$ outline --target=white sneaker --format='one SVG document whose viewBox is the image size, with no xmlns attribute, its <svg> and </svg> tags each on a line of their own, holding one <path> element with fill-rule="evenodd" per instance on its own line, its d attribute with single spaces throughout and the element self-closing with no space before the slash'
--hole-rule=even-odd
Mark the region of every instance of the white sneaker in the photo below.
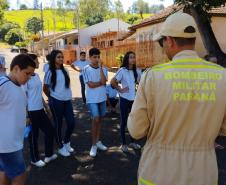
<svg viewBox="0 0 226 185">
<path fill-rule="evenodd" d="M 64 145 L 64 146 L 68 152 L 72 153 L 73 151 L 74 153 L 74 149 L 70 146 L 70 142 L 69 142 L 65 144 Z"/>
<path fill-rule="evenodd" d="M 45 166 L 45 162 L 44 162 L 41 160 L 40 160 L 36 162 L 32 162 L 31 160 L 31 164 L 37 167 L 44 167 Z"/>
<path fill-rule="evenodd" d="M 104 145 L 103 144 L 101 141 L 98 141 L 96 144 L 97 148 L 103 151 L 106 151 L 108 148 Z"/>
<path fill-rule="evenodd" d="M 92 145 L 90 152 L 90 156 L 93 157 L 95 157 L 97 152 L 97 146 L 96 145 Z"/>
<path fill-rule="evenodd" d="M 58 153 L 63 156 L 66 157 L 70 156 L 70 154 L 65 147 L 61 147 L 63 148 L 58 149 Z"/>
<path fill-rule="evenodd" d="M 139 144 L 135 143 L 130 143 L 129 146 L 130 147 L 136 150 L 142 149 L 141 148 L 141 146 Z"/>
<path fill-rule="evenodd" d="M 56 153 L 55 155 L 54 153 L 53 155 L 49 157 L 45 157 L 44 162 L 47 163 L 48 163 L 56 159 L 57 157 Z"/>
</svg>

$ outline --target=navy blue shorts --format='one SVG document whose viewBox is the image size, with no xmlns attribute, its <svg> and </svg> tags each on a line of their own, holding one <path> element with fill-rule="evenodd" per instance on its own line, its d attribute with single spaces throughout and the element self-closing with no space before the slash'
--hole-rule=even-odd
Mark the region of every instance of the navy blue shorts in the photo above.
<svg viewBox="0 0 226 185">
<path fill-rule="evenodd" d="M 25 172 L 26 170 L 25 164 L 23 156 L 23 151 L 21 150 L 18 151 L 10 153 L 0 153 L 0 171 L 4 172 L 6 176 L 10 179 L 14 179 L 15 177 L 19 176 Z"/>
</svg>

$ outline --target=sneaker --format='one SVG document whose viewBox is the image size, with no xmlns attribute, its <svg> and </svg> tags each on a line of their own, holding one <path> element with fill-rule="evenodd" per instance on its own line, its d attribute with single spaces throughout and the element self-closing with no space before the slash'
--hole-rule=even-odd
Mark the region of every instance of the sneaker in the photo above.
<svg viewBox="0 0 226 185">
<path fill-rule="evenodd" d="M 90 156 L 93 157 L 95 157 L 97 152 L 97 146 L 96 145 L 92 145 L 90 152 Z"/>
<path fill-rule="evenodd" d="M 121 145 L 120 148 L 122 151 L 126 153 L 129 152 L 127 145 Z"/>
<path fill-rule="evenodd" d="M 45 166 L 45 162 L 44 162 L 41 160 L 40 160 L 36 162 L 32 162 L 31 160 L 31 164 L 37 167 L 44 167 Z"/>
<path fill-rule="evenodd" d="M 130 143 L 129 146 L 130 147 L 136 150 L 142 149 L 141 148 L 141 146 L 139 144 L 135 143 Z"/>
<path fill-rule="evenodd" d="M 56 159 L 57 157 L 56 153 L 55 155 L 54 153 L 53 155 L 49 157 L 45 157 L 44 162 L 47 163 L 48 163 Z"/>
<path fill-rule="evenodd" d="M 58 153 L 63 156 L 66 157 L 70 156 L 70 154 L 65 147 L 61 147 L 63 148 L 58 149 Z"/>
<path fill-rule="evenodd" d="M 97 148 L 103 151 L 106 151 L 108 148 L 104 145 L 103 145 L 101 141 L 98 141 L 96 144 Z"/>
<path fill-rule="evenodd" d="M 70 142 L 69 142 L 65 144 L 64 145 L 64 146 L 68 152 L 72 153 L 73 151 L 74 153 L 74 149 L 70 146 Z"/>
</svg>

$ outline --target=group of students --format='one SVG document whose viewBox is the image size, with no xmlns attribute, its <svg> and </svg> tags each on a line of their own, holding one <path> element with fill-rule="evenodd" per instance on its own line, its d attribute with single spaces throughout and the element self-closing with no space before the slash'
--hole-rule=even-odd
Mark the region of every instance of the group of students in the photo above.
<svg viewBox="0 0 226 185">
<path fill-rule="evenodd" d="M 26 118 L 26 123 L 33 125 L 29 137 L 29 141 L 31 160 L 31 164 L 41 168 L 51 161 L 56 159 L 57 155 L 54 152 L 54 137 L 58 147 L 58 154 L 68 158 L 74 150 L 71 146 L 70 140 L 75 126 L 75 120 L 73 112 L 71 82 L 68 70 L 63 65 L 64 58 L 63 53 L 59 50 L 53 50 L 48 57 L 48 64 L 45 71 L 45 75 L 43 85 L 38 74 L 33 71 L 39 67 L 37 55 L 33 54 L 21 54 L 15 57 L 12 62 L 10 68 L 10 73 L 0 78 L 0 93 L 1 97 L 0 104 L 0 119 L 7 120 L 8 116 L 7 111 L 15 111 L 9 125 L 0 131 L 0 178 L 2 170 L 4 180 L 12 180 L 19 176 L 22 182 L 24 178 L 25 167 L 22 152 L 23 144 L 22 132 L 24 128 L 25 116 Z M 100 51 L 96 48 L 89 49 L 89 61 L 86 61 L 86 52 L 80 52 L 81 59 L 73 63 L 73 68 L 80 73 L 80 80 L 82 88 L 83 101 L 86 103 L 90 113 L 92 125 L 92 145 L 90 151 L 90 156 L 95 157 L 98 150 L 106 151 L 108 148 L 101 142 L 101 122 L 106 113 L 106 109 L 107 99 L 111 106 L 111 110 L 115 112 L 115 106 L 117 103 L 116 96 L 117 92 L 119 93 L 120 115 L 121 119 L 120 124 L 120 131 L 122 143 L 121 148 L 123 152 L 128 152 L 126 141 L 125 133 L 128 115 L 131 109 L 136 92 L 136 87 L 139 82 L 141 75 L 141 71 L 136 68 L 136 64 L 135 53 L 131 52 L 126 53 L 122 62 L 122 66 L 111 80 L 110 84 L 106 84 L 108 80 L 108 70 L 102 64 L 100 57 Z M 45 139 L 45 158 L 41 161 L 38 148 L 38 139 L 40 130 L 44 133 Z M 140 145 L 136 144 L 131 136 L 131 142 L 129 146 L 135 149 L 139 149 Z M 12 89 L 17 89 L 18 95 L 10 99 L 6 97 L 15 90 Z M 63 118 L 65 117 L 66 129 L 63 137 L 62 132 Z M 42 90 L 48 98 L 48 107 L 42 96 Z M 6 104 L 17 105 L 10 110 Z M 26 96 L 26 101 L 24 98 L 24 93 Z M 53 118 L 52 121 L 48 113 Z M 8 160 L 13 161 L 8 164 Z M 7 95 L 9 90 L 12 91 Z M 17 126 L 18 121 L 21 123 Z"/>
<path fill-rule="evenodd" d="M 79 79 L 80 79 L 83 102 L 87 104 L 91 114 L 92 122 L 92 146 L 90 152 L 90 156 L 96 157 L 97 149 L 108 150 L 99 140 L 100 136 L 101 120 L 104 115 L 105 117 L 106 109 L 106 105 L 108 106 L 110 112 L 116 112 L 116 106 L 118 102 L 117 95 L 119 93 L 120 121 L 120 128 L 121 142 L 122 144 L 120 148 L 124 152 L 128 152 L 128 147 L 126 143 L 126 137 L 125 135 L 126 131 L 127 119 L 132 107 L 133 101 L 135 97 L 136 92 L 136 88 L 138 84 L 141 77 L 141 70 L 137 69 L 136 64 L 136 57 L 134 52 L 127 52 L 124 57 L 120 68 L 113 78 L 111 79 L 110 84 L 105 84 L 108 80 L 108 70 L 104 67 L 102 67 L 102 63 L 100 59 L 100 52 L 97 48 L 90 49 L 89 55 L 90 61 L 86 61 L 86 52 L 80 52 L 80 58 L 81 59 L 71 64 L 72 68 L 80 73 Z M 140 145 L 136 144 L 131 136 L 129 141 L 131 142 L 129 146 L 135 149 L 140 149 Z"/>
</svg>

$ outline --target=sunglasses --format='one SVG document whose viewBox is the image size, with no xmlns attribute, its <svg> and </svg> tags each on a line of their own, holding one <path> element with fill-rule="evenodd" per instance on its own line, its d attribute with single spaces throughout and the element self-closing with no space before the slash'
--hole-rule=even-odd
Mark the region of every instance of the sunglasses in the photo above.
<svg viewBox="0 0 226 185">
<path fill-rule="evenodd" d="M 161 48 L 162 46 L 163 48 L 163 42 L 166 38 L 167 37 L 163 37 L 159 40 L 158 41 L 158 42 Z"/>
</svg>

